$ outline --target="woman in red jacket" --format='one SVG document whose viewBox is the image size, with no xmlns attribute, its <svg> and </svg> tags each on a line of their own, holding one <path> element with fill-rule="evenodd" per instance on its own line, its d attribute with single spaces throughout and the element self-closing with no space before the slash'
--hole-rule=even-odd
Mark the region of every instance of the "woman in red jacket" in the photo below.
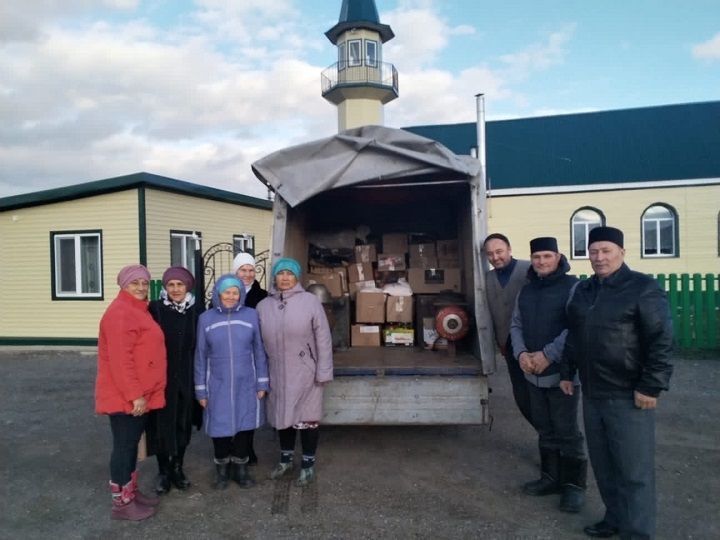
<svg viewBox="0 0 720 540">
<path fill-rule="evenodd" d="M 149 272 L 143 265 L 131 265 L 123 268 L 118 274 L 117 282 L 121 289 L 100 320 L 98 347 L 98 366 L 96 384 L 96 413 L 109 415 L 113 444 L 110 465 L 112 501 L 111 519 L 141 520 L 153 515 L 159 500 L 139 493 L 137 486 L 137 448 L 146 423 L 146 412 L 164 407 L 165 403 L 164 391 L 166 384 L 166 353 L 163 333 L 148 311 Z"/>
</svg>

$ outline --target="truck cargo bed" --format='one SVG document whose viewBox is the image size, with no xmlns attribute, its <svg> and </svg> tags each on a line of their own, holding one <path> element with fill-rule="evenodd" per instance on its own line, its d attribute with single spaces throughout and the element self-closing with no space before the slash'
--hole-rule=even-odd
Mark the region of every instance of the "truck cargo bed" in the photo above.
<svg viewBox="0 0 720 540">
<path fill-rule="evenodd" d="M 459 351 L 453 358 L 445 350 L 435 351 L 430 351 L 417 347 L 357 347 L 334 353 L 334 376 L 365 376 L 402 375 L 407 376 L 422 375 L 435 376 L 456 375 L 475 376 L 481 374 L 481 365 L 479 360 L 470 354 Z"/>
</svg>

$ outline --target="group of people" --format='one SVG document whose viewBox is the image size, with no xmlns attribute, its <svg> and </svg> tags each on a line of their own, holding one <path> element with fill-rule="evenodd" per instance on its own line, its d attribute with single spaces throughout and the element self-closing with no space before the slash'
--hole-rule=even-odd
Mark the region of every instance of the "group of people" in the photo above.
<svg viewBox="0 0 720 540">
<path fill-rule="evenodd" d="M 323 385 L 333 379 L 332 342 L 325 311 L 317 298 L 300 286 L 301 266 L 296 260 L 282 257 L 272 267 L 273 285 L 267 293 L 255 279 L 255 259 L 243 252 L 233 260 L 233 272 L 217 278 L 208 310 L 193 292 L 195 283 L 192 274 L 184 267 L 170 267 L 163 273 L 160 298 L 148 303 L 150 272 L 139 263 L 122 268 L 116 278 L 120 291 L 100 320 L 96 390 L 96 412 L 109 416 L 112 438 L 110 462 L 111 518 L 136 521 L 152 517 L 160 498 L 142 493 L 138 488 L 137 471 L 138 444 L 145 432 L 148 454 L 156 456 L 158 468 L 155 490 L 159 496 L 174 488 L 185 491 L 191 484 L 182 467 L 193 426 L 203 426 L 212 440 L 215 470 L 214 488 L 226 489 L 230 480 L 247 489 L 255 484 L 248 467 L 257 461 L 253 441 L 254 431 L 267 422 L 278 431 L 281 457 L 269 476 L 275 480 L 291 472 L 294 466 L 294 450 L 299 430 L 303 458 L 297 484 L 304 487 L 315 480 L 315 461 L 322 410 Z"/>
<path fill-rule="evenodd" d="M 487 274 L 486 291 L 497 344 L 506 360 L 516 406 L 538 434 L 541 477 L 522 485 L 525 494 L 537 496 L 561 493 L 560 510 L 578 513 L 585 503 L 587 464 L 585 443 L 606 513 L 601 520 L 584 528 L 585 534 L 592 537 L 610 537 L 619 533 L 621 538 L 644 539 L 654 537 L 656 514 L 654 461 L 655 451 L 655 410 L 660 392 L 667 389 L 672 372 L 671 355 L 674 336 L 666 294 L 652 277 L 631 270 L 625 263 L 624 235 L 618 228 L 603 226 L 589 231 L 588 254 L 594 274 L 583 282 L 569 274 L 570 267 L 554 237 L 538 237 L 530 242 L 531 261 L 515 260 L 508 238 L 501 234 L 490 234 L 484 241 L 484 252 L 493 269 Z M 581 394 L 585 436 L 577 420 Z"/>
</svg>

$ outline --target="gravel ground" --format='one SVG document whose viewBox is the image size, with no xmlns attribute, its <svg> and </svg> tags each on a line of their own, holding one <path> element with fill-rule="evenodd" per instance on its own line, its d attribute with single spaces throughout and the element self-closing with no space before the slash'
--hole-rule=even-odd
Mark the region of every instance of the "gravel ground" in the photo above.
<svg viewBox="0 0 720 540">
<path fill-rule="evenodd" d="M 586 508 L 577 516 L 557 511 L 558 496 L 535 498 L 522 495 L 519 485 L 538 476 L 535 436 L 514 407 L 503 362 L 491 380 L 493 425 L 464 427 L 327 427 L 322 430 L 318 459 L 318 482 L 311 488 L 299 489 L 287 481 L 272 482 L 266 477 L 277 455 L 275 434 L 267 428 L 256 433 L 256 449 L 261 462 L 253 469 L 259 486 L 245 491 L 234 485 L 222 493 L 211 489 L 211 445 L 204 433 L 195 433 L 186 460 L 186 471 L 194 485 L 185 493 L 174 491 L 164 497 L 157 516 L 141 523 L 113 522 L 109 519 L 110 499 L 107 487 L 110 436 L 107 419 L 93 415 L 95 350 L 0 349 L 0 421 L 3 426 L 1 443 L 0 538 L 221 538 L 492 538 L 583 539 L 582 527 L 602 517 L 602 507 L 594 481 L 591 477 Z M 720 538 L 720 474 L 720 417 L 717 404 L 720 393 L 720 354 L 677 359 L 671 391 L 661 397 L 657 430 L 658 539 Z M 155 472 L 154 459 L 140 463 L 141 485 L 150 488 Z"/>
</svg>

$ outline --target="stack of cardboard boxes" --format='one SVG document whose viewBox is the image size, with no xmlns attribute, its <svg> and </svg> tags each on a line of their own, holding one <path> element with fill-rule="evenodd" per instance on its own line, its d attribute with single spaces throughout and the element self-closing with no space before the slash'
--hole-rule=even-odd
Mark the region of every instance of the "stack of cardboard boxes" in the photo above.
<svg viewBox="0 0 720 540">
<path fill-rule="evenodd" d="M 351 327 L 351 347 L 401 346 L 411 346 L 415 344 L 416 319 L 414 309 L 415 295 L 433 295 L 446 290 L 461 292 L 460 256 L 457 240 L 446 240 L 432 241 L 425 238 L 418 242 L 409 242 L 406 233 L 394 233 L 382 235 L 382 252 L 378 253 L 375 244 L 355 246 L 353 260 L 334 268 L 312 263 L 304 284 L 320 283 L 326 286 L 333 297 L 348 296 L 354 300 L 354 315 Z M 397 282 L 399 278 L 406 278 L 414 295 L 394 295 L 381 291 L 384 285 Z M 418 327 L 419 335 L 422 336 L 422 329 Z"/>
</svg>

